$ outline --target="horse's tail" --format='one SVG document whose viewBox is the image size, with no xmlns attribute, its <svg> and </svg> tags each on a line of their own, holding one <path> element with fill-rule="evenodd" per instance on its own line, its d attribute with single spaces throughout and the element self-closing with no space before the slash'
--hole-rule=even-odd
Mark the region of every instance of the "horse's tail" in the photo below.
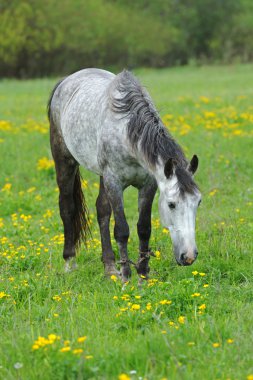
<svg viewBox="0 0 253 380">
<path fill-rule="evenodd" d="M 79 247 L 82 240 L 85 244 L 90 233 L 89 220 L 89 215 L 87 206 L 82 189 L 81 182 L 82 178 L 78 167 L 75 175 L 73 195 L 75 208 L 74 221 L 74 240 L 75 246 Z"/>
</svg>

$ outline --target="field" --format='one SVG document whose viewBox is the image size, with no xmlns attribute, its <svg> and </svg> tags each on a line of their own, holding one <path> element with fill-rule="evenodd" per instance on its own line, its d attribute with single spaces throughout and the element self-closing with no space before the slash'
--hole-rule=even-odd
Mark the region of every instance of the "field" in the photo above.
<svg viewBox="0 0 253 380">
<path fill-rule="evenodd" d="M 83 170 L 83 186 L 90 212 L 92 235 L 85 249 L 83 246 L 77 257 L 78 270 L 64 275 L 62 258 L 63 230 L 58 209 L 58 194 L 49 144 L 48 127 L 45 110 L 48 96 L 56 80 L 48 79 L 26 81 L 4 80 L 0 81 L 0 213 L 0 379 L 45 380 L 52 379 L 137 380 L 210 379 L 253 380 L 252 348 L 253 336 L 252 321 L 253 299 L 253 217 L 253 173 L 252 169 L 253 149 L 253 65 L 225 67 L 181 68 L 159 70 L 137 70 L 136 74 L 149 90 L 165 124 L 183 147 L 189 159 L 195 153 L 199 156 L 200 164 L 195 178 L 204 196 L 198 213 L 196 233 L 199 257 L 192 267 L 177 267 L 172 251 L 169 233 L 160 225 L 156 198 L 153 206 L 151 246 L 157 256 L 151 259 L 151 280 L 138 289 L 136 272 L 124 290 L 119 281 L 104 278 L 99 233 L 96 220 L 95 203 L 98 192 L 98 177 Z M 138 252 L 136 225 L 137 219 L 137 192 L 129 188 L 125 194 L 125 206 L 131 233 L 129 251 L 131 259 L 136 261 Z"/>
</svg>

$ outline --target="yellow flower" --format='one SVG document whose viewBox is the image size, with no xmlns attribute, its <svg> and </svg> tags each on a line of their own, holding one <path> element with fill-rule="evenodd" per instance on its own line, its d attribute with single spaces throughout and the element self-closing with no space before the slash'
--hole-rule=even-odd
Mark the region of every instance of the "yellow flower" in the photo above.
<svg viewBox="0 0 253 380">
<path fill-rule="evenodd" d="M 80 343 L 84 342 L 87 338 L 87 336 L 81 336 L 83 337 L 79 337 L 77 340 L 78 343 Z"/>
<path fill-rule="evenodd" d="M 75 349 L 71 352 L 73 352 L 73 354 L 77 355 L 82 353 L 83 351 L 83 349 L 79 348 L 77 349 Z"/>
<path fill-rule="evenodd" d="M 209 284 L 204 284 L 203 287 L 205 288 L 209 287 Z"/>
<path fill-rule="evenodd" d="M 62 347 L 60 350 L 60 352 L 67 352 L 71 351 L 71 347 L 69 346 L 64 346 L 66 347 Z"/>
<path fill-rule="evenodd" d="M 138 310 L 140 309 L 140 305 L 138 304 L 133 304 L 131 307 L 132 312 L 133 311 Z"/>
<path fill-rule="evenodd" d="M 152 308 L 151 302 L 150 304 L 149 302 L 146 306 L 147 311 L 148 310 L 151 310 Z"/>
<path fill-rule="evenodd" d="M 218 191 L 219 190 L 215 189 L 210 192 L 209 193 L 210 196 L 214 196 Z"/>
<path fill-rule="evenodd" d="M 204 276 L 207 274 L 203 272 L 200 272 L 199 275 L 203 277 Z"/>
<path fill-rule="evenodd" d="M 190 296 L 195 297 L 199 297 L 200 295 L 200 293 L 194 293 Z"/>
<path fill-rule="evenodd" d="M 187 342 L 188 346 L 192 346 L 195 345 L 195 342 L 191 342 L 193 341 L 189 342 L 188 343 Z"/>
<path fill-rule="evenodd" d="M 58 313 L 54 313 L 53 316 L 57 318 L 58 316 L 59 318 L 59 314 Z"/>
<path fill-rule="evenodd" d="M 53 160 L 49 160 L 48 158 L 44 157 L 40 159 L 39 159 L 37 163 L 37 169 L 40 170 L 47 170 L 53 167 L 54 165 L 54 164 Z"/>
<path fill-rule="evenodd" d="M 198 271 L 192 271 L 192 273 L 195 277 L 198 273 Z"/>
<path fill-rule="evenodd" d="M 10 183 L 6 183 L 3 187 L 1 191 L 5 192 L 9 192 L 11 190 L 12 184 Z"/>
<path fill-rule="evenodd" d="M 204 304 L 201 305 L 197 308 L 200 310 L 205 310 L 206 309 L 206 305 Z"/>
<path fill-rule="evenodd" d="M 37 344 L 33 344 L 32 349 L 35 350 L 39 349 L 41 347 Z"/>
<path fill-rule="evenodd" d="M 93 358 L 93 356 L 91 355 L 86 355 L 85 358 L 86 359 L 88 360 Z"/>
<path fill-rule="evenodd" d="M 228 340 L 227 338 L 227 343 L 230 344 L 231 344 L 235 341 L 233 339 L 229 338 Z"/>
<path fill-rule="evenodd" d="M 163 334 L 167 334 L 167 331 L 166 330 L 162 330 L 161 333 Z"/>
<path fill-rule="evenodd" d="M 110 277 L 112 281 L 116 282 L 117 280 L 117 276 L 115 275 L 111 275 L 111 277 Z"/>
<path fill-rule="evenodd" d="M 164 299 L 166 300 L 161 300 L 159 303 L 162 305 L 166 305 L 164 304 L 169 305 L 173 302 L 170 300 L 168 300 Z"/>
<path fill-rule="evenodd" d="M 118 380 L 131 380 L 131 379 L 127 374 L 123 373 L 119 375 Z"/>
<path fill-rule="evenodd" d="M 216 348 L 220 347 L 220 343 L 214 343 L 211 345 L 215 348 Z"/>
<path fill-rule="evenodd" d="M 253 374 L 251 374 L 247 376 L 247 380 L 253 380 Z"/>
<path fill-rule="evenodd" d="M 185 318 L 187 317 L 183 316 L 179 316 L 181 317 L 178 317 L 178 321 L 180 324 L 184 324 L 185 322 Z"/>
</svg>

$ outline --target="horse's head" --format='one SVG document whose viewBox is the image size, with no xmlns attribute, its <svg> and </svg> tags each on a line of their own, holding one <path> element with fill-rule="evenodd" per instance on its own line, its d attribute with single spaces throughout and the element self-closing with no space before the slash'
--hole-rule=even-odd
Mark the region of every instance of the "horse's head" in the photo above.
<svg viewBox="0 0 253 380">
<path fill-rule="evenodd" d="M 185 169 L 178 165 L 171 158 L 167 161 L 163 169 L 162 180 L 158 181 L 158 185 L 160 190 L 159 206 L 159 210 L 162 224 L 169 229 L 172 239 L 175 257 L 179 265 L 191 265 L 195 260 L 198 254 L 195 239 L 195 222 L 197 209 L 201 201 L 201 195 L 192 177 L 196 171 L 198 166 L 198 158 L 194 155 L 187 169 Z"/>
</svg>

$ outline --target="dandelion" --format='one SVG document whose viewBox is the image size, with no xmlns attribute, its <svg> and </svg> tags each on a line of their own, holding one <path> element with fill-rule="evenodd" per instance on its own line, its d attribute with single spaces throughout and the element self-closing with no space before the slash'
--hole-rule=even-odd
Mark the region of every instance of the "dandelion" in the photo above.
<svg viewBox="0 0 253 380">
<path fill-rule="evenodd" d="M 119 375 L 118 380 L 131 380 L 131 379 L 127 374 L 123 373 Z"/>
<path fill-rule="evenodd" d="M 115 275 L 111 275 L 111 277 L 110 277 L 112 281 L 116 282 L 117 280 L 117 276 Z"/>
<path fill-rule="evenodd" d="M 54 313 L 53 315 L 55 318 L 59 317 L 59 314 L 58 313 Z"/>
<path fill-rule="evenodd" d="M 163 334 L 167 334 L 167 331 L 166 330 L 162 330 L 161 333 Z"/>
<path fill-rule="evenodd" d="M 198 271 L 192 271 L 192 273 L 194 276 L 198 275 Z"/>
<path fill-rule="evenodd" d="M 164 299 L 166 300 L 161 300 L 159 303 L 162 305 L 169 305 L 173 302 L 170 300 L 168 300 Z"/>
<path fill-rule="evenodd" d="M 131 307 L 131 311 L 135 311 L 140 310 L 140 305 L 138 304 L 133 304 Z"/>
<path fill-rule="evenodd" d="M 73 354 L 77 355 L 83 353 L 83 349 L 79 348 L 77 349 L 75 349 L 71 352 L 73 352 Z"/>
<path fill-rule="evenodd" d="M 186 317 L 184 316 L 180 316 L 179 318 L 178 316 L 178 321 L 180 324 L 184 324 L 185 322 Z"/>
<path fill-rule="evenodd" d="M 83 337 L 79 337 L 77 340 L 78 343 L 83 343 L 87 338 L 87 336 L 81 336 Z"/>
<path fill-rule="evenodd" d="M 196 343 L 191 341 L 187 343 L 189 347 L 190 346 L 194 346 L 195 344 Z"/>
<path fill-rule="evenodd" d="M 198 293 L 194 293 L 190 296 L 194 297 L 198 297 L 202 294 Z"/>
<path fill-rule="evenodd" d="M 1 190 L 3 192 L 10 192 L 12 185 L 11 183 L 6 183 Z"/>
<path fill-rule="evenodd" d="M 247 380 L 253 380 L 253 374 L 250 374 L 247 376 Z"/>
<path fill-rule="evenodd" d="M 148 303 L 146 306 L 146 308 L 148 311 L 152 309 L 152 307 L 151 303 Z"/>
<path fill-rule="evenodd" d="M 201 305 L 197 307 L 199 308 L 197 309 L 201 310 L 205 310 L 206 309 L 206 305 L 204 304 Z"/>
<path fill-rule="evenodd" d="M 54 166 L 54 164 L 53 160 L 49 160 L 48 158 L 44 157 L 42 157 L 42 158 L 38 160 L 37 165 L 37 169 L 40 170 L 48 170 Z"/>
<path fill-rule="evenodd" d="M 226 340 L 228 344 L 232 344 L 234 341 L 234 340 L 230 338 Z"/>
<path fill-rule="evenodd" d="M 201 277 L 206 276 L 206 273 L 202 272 L 199 273 L 199 274 Z"/>
<path fill-rule="evenodd" d="M 211 345 L 215 348 L 216 348 L 220 347 L 220 343 L 216 343 L 218 342 L 214 343 Z"/>
<path fill-rule="evenodd" d="M 86 354 L 85 359 L 89 360 L 93 358 L 93 356 L 91 355 L 87 355 Z"/>
<path fill-rule="evenodd" d="M 209 287 L 209 284 L 204 284 L 203 287 L 205 288 Z"/>
<path fill-rule="evenodd" d="M 71 351 L 71 347 L 70 346 L 67 346 L 63 347 L 58 351 L 63 352 L 67 352 Z"/>
</svg>

